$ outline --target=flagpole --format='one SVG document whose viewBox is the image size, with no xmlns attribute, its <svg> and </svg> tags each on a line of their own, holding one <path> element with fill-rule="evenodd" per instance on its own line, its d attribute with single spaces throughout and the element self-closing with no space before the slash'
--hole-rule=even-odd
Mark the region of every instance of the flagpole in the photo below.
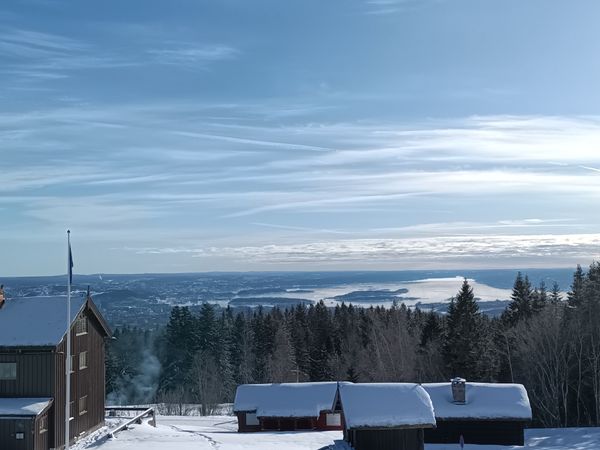
<svg viewBox="0 0 600 450">
<path fill-rule="evenodd" d="M 65 371 L 66 369 L 65 406 L 65 450 L 69 450 L 70 444 L 70 411 L 71 369 L 71 334 L 70 330 L 71 326 L 71 295 L 72 269 L 71 265 L 72 260 L 70 242 L 70 230 L 67 230 L 68 245 L 67 260 L 67 288 L 67 313 L 66 352 Z"/>
</svg>

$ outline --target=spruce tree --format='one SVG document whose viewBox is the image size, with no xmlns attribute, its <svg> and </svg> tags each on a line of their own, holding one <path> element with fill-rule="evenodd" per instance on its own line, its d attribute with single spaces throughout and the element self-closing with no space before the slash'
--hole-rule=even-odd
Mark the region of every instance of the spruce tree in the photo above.
<svg viewBox="0 0 600 450">
<path fill-rule="evenodd" d="M 573 281 L 571 286 L 571 290 L 567 296 L 569 306 L 576 307 L 580 305 L 582 301 L 583 297 L 583 293 L 585 278 L 585 276 L 581 265 L 577 265 L 576 271 L 573 276 Z"/>
<path fill-rule="evenodd" d="M 559 284 L 555 281 L 553 284 L 552 290 L 551 290 L 549 298 L 550 303 L 555 305 L 560 303 L 562 300 L 562 293 L 561 295 Z"/>
<path fill-rule="evenodd" d="M 448 375 L 453 377 L 458 376 L 474 379 L 479 379 L 479 372 L 478 361 L 481 357 L 481 349 L 480 342 L 482 329 L 479 308 L 473 294 L 473 291 L 466 278 L 457 296 L 451 300 L 448 310 L 446 339 L 443 348 L 443 356 Z"/>
<path fill-rule="evenodd" d="M 531 317 L 533 310 L 533 293 L 530 281 L 527 276 L 523 277 L 520 271 L 518 273 L 514 283 L 511 297 L 511 301 L 507 308 L 502 315 L 503 320 L 508 326 L 513 326 L 520 321 Z"/>
<path fill-rule="evenodd" d="M 532 312 L 537 313 L 541 311 L 548 303 L 548 295 L 545 283 L 543 280 L 540 283 L 539 288 L 535 290 L 532 299 Z"/>
</svg>

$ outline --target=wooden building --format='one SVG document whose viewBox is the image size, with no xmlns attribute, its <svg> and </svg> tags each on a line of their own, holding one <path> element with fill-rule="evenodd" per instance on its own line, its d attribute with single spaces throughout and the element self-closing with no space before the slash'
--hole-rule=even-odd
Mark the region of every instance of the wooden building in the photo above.
<svg viewBox="0 0 600 450">
<path fill-rule="evenodd" d="M 334 403 L 336 396 L 338 382 L 324 382 L 322 383 L 300 383 L 258 384 L 240 385 L 237 389 L 234 404 L 234 412 L 238 417 L 238 432 L 310 430 L 342 430 L 342 417 L 341 412 Z"/>
<path fill-rule="evenodd" d="M 422 387 L 416 384 L 408 383 L 389 383 L 355 384 L 349 383 L 339 385 L 338 396 L 343 413 L 344 423 L 344 439 L 356 450 L 424 450 L 424 430 L 435 426 L 435 420 L 432 403 L 428 395 Z"/>
<path fill-rule="evenodd" d="M 66 296 L 52 297 L 28 297 L 7 299 L 0 303 L 0 450 L 38 450 L 61 449 L 65 443 L 65 383 Z M 70 442 L 104 425 L 105 387 L 105 356 L 104 339 L 110 336 L 110 330 L 89 296 L 72 296 L 70 333 L 72 348 L 70 423 Z"/>
<path fill-rule="evenodd" d="M 524 445 L 524 429 L 532 417 L 532 413 L 527 393 L 524 386 L 517 384 L 471 383 L 459 378 L 447 383 L 422 384 L 424 388 L 430 396 L 434 407 L 437 425 L 435 429 L 425 430 L 425 443 L 438 443 L 459 444 L 462 435 L 464 443 L 486 445 Z"/>
</svg>

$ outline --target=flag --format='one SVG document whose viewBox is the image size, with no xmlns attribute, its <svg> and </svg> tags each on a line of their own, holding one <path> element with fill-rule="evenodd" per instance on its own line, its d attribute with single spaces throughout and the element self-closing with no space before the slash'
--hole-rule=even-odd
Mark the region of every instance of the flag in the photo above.
<svg viewBox="0 0 600 450">
<path fill-rule="evenodd" d="M 72 254 L 70 240 L 69 238 L 68 245 L 68 270 L 69 284 L 72 284 L 73 272 L 73 267 L 74 267 Z"/>
</svg>

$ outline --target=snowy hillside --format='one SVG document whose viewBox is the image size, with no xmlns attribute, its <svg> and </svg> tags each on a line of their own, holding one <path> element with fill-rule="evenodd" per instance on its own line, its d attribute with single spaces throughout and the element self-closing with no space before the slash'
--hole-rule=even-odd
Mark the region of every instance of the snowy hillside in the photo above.
<svg viewBox="0 0 600 450">
<path fill-rule="evenodd" d="M 236 433 L 237 423 L 236 418 L 229 416 L 195 417 L 159 416 L 157 429 L 145 423 L 118 434 L 115 439 L 105 440 L 100 432 L 75 446 L 75 450 L 95 449 L 100 450 L 342 450 L 346 447 L 335 443 L 343 438 L 341 431 L 323 432 L 296 432 Z M 465 450 L 512 450 L 523 449 L 548 450 L 600 450 L 600 428 L 590 428 L 588 429 L 535 429 L 526 431 L 526 447 L 487 446 L 465 445 Z M 459 450 L 459 445 L 440 444 L 434 445 L 428 444 L 425 450 Z"/>
</svg>

